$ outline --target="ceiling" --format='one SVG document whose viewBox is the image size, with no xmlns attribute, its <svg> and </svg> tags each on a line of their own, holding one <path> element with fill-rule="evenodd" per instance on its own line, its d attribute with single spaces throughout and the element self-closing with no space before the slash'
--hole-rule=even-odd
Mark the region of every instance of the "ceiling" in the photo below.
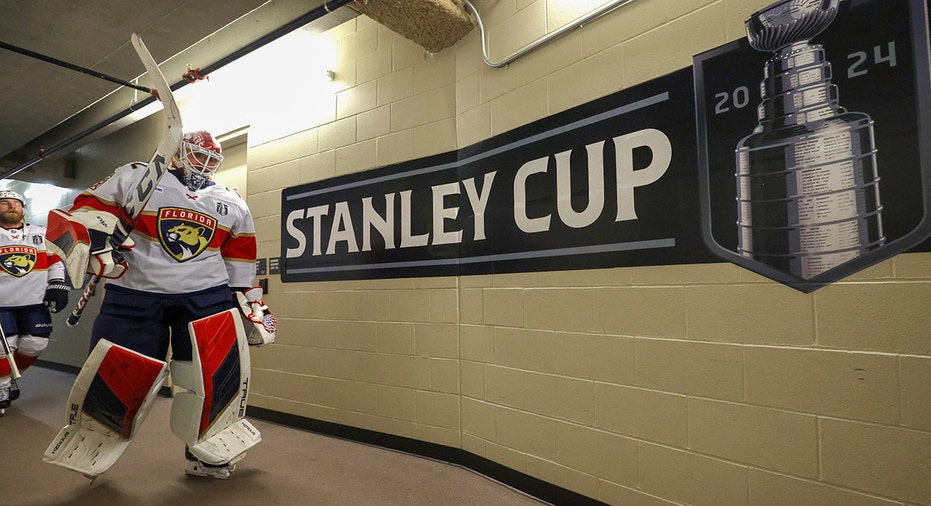
<svg viewBox="0 0 931 506">
<path fill-rule="evenodd" d="M 0 42 L 130 82 L 144 74 L 144 69 L 130 42 L 132 32 L 140 35 L 171 85 L 182 82 L 188 64 L 211 71 L 254 48 L 302 25 L 316 14 L 327 14 L 314 22 L 323 30 L 359 15 L 354 9 L 332 7 L 347 1 L 329 0 L 330 15 L 323 8 L 323 0 L 0 0 Z M 147 99 L 147 95 L 131 88 L 0 47 L 0 176 L 26 180 L 45 180 L 67 185 L 67 154 L 109 132 L 139 118 L 130 116 L 116 119 L 134 103 Z M 138 84 L 145 87 L 152 85 L 145 76 Z"/>
</svg>

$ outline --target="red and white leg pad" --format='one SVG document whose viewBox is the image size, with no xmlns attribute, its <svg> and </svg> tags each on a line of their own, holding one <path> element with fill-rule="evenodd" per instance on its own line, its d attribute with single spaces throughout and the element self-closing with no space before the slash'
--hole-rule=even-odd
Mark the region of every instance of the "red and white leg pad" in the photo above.
<svg viewBox="0 0 931 506">
<path fill-rule="evenodd" d="M 167 374 L 167 364 L 102 339 L 96 345 L 78 375 L 69 395 L 67 413 L 69 423 L 59 433 L 44 453 L 43 460 L 81 473 L 92 478 L 108 470 L 122 454 L 131 441 L 141 423 L 149 412 L 158 391 Z"/>
<path fill-rule="evenodd" d="M 170 368 L 173 385 L 182 389 L 175 392 L 171 412 L 171 431 L 187 444 L 192 454 L 204 463 L 215 465 L 234 463 L 242 458 L 247 450 L 262 440 L 259 431 L 244 418 L 249 388 L 250 372 L 250 356 L 245 332 L 237 309 L 232 309 L 191 322 L 188 327 L 192 342 L 192 361 L 171 360 Z"/>
</svg>

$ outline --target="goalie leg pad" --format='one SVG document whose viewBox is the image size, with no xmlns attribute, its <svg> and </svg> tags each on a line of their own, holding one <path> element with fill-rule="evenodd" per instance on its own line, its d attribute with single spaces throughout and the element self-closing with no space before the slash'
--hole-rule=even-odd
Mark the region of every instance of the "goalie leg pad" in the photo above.
<svg viewBox="0 0 931 506">
<path fill-rule="evenodd" d="M 81 473 L 89 477 L 95 477 L 110 468 L 122 454 L 133 438 L 138 428 L 149 412 L 158 390 L 167 375 L 167 364 L 102 339 L 95 346 L 75 381 L 69 396 L 67 412 L 69 423 L 59 433 L 44 453 L 43 460 Z"/>
<path fill-rule="evenodd" d="M 234 462 L 241 458 L 246 450 L 261 440 L 260 432 L 244 418 L 249 386 L 250 364 L 248 345 L 242 323 L 236 309 L 231 309 L 191 322 L 188 327 L 192 343 L 192 361 L 171 360 L 172 384 L 182 389 L 175 393 L 172 403 L 171 428 L 174 434 L 187 444 L 191 451 L 199 460 L 214 465 Z"/>
</svg>

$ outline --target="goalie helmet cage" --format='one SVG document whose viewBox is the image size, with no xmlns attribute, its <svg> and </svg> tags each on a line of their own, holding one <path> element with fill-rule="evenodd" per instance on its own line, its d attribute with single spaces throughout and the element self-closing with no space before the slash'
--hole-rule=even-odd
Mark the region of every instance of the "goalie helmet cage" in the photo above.
<svg viewBox="0 0 931 506">
<path fill-rule="evenodd" d="M 205 76 L 291 32 L 323 17 L 350 3 L 355 0 L 324 0 L 323 5 L 312 10 L 285 24 L 215 62 L 200 69 L 200 74 Z M 36 164 L 85 137 L 106 127 L 111 124 L 128 116 L 158 99 L 154 96 L 149 96 L 143 100 L 98 123 L 43 150 L 40 154 L 5 173 L 0 175 L 0 179 L 7 179 L 20 172 Z M 180 81 L 170 86 L 171 90 L 176 90 L 192 82 L 183 77 Z"/>
</svg>

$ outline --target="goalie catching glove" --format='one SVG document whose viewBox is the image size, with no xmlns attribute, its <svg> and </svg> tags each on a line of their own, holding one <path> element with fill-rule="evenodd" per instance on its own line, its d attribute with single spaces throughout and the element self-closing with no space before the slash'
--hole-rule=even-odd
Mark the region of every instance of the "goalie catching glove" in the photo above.
<svg viewBox="0 0 931 506">
<path fill-rule="evenodd" d="M 49 213 L 46 237 L 47 249 L 62 259 L 71 277 L 73 288 L 82 288 L 86 273 L 107 278 L 117 278 L 123 275 L 128 267 L 121 252 L 132 248 L 135 244 L 129 237 L 129 228 L 116 216 L 108 212 L 96 210 L 81 210 L 70 213 L 55 208 Z"/>
<path fill-rule="evenodd" d="M 269 311 L 268 306 L 260 299 L 263 293 L 262 288 L 258 286 L 243 290 L 234 290 L 242 318 L 249 346 L 260 346 L 266 344 L 271 344 L 275 342 L 276 320 Z"/>
</svg>

